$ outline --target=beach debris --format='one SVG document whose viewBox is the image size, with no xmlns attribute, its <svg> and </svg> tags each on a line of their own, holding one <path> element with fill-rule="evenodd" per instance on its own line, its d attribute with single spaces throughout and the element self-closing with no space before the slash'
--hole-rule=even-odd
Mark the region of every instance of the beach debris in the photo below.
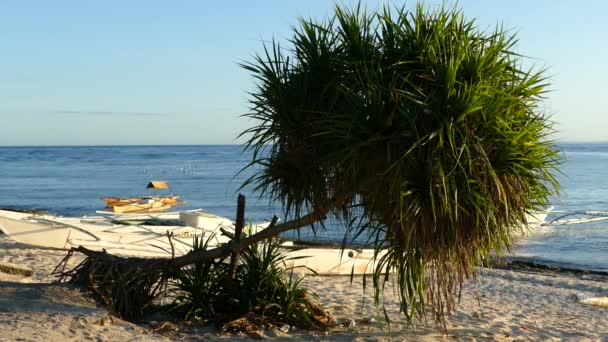
<svg viewBox="0 0 608 342">
<path fill-rule="evenodd" d="M 105 315 L 99 319 L 92 322 L 94 324 L 96 324 L 102 326 L 108 326 L 112 324 L 113 322 L 112 316 L 108 314 L 106 315 Z"/>
<path fill-rule="evenodd" d="M 89 325 L 89 321 L 84 314 L 78 314 L 74 317 L 74 321 L 70 324 L 70 330 L 76 330 L 74 331 L 80 330 L 87 329 Z"/>
<path fill-rule="evenodd" d="M 7 262 L 0 262 L 0 272 L 25 277 L 29 277 L 33 275 L 33 270 L 27 267 Z"/>
<path fill-rule="evenodd" d="M 178 329 L 175 325 L 170 322 L 166 321 L 164 321 L 157 327 L 152 329 L 153 332 L 155 333 L 159 333 L 171 331 L 177 331 Z"/>
<path fill-rule="evenodd" d="M 248 336 L 256 340 L 260 340 L 264 338 L 265 336 L 262 330 L 258 329 L 258 330 L 247 331 L 246 333 L 247 335 Z"/>
<path fill-rule="evenodd" d="M 288 333 L 290 328 L 291 327 L 287 324 L 285 324 L 281 326 L 279 330 L 284 333 Z"/>
<path fill-rule="evenodd" d="M 372 324 L 376 322 L 376 319 L 373 317 L 369 317 L 371 318 L 364 318 L 360 320 L 360 323 L 363 324 Z"/>
<path fill-rule="evenodd" d="M 579 293 L 575 295 L 574 294 L 574 298 L 578 303 L 582 304 L 595 306 L 602 307 L 608 307 L 608 296 L 598 296 L 594 294 Z"/>
<path fill-rule="evenodd" d="M 356 323 L 354 319 L 349 317 L 349 318 L 344 319 L 341 321 L 341 325 L 342 325 L 349 328 L 357 326 L 356 325 Z"/>
<path fill-rule="evenodd" d="M 264 326 L 268 325 L 264 317 L 260 315 L 254 313 L 250 313 L 242 317 L 234 320 L 227 323 L 220 329 L 219 333 L 220 335 L 229 334 L 237 335 L 244 332 L 248 336 L 251 334 L 256 335 L 256 332 L 260 330 Z"/>
</svg>

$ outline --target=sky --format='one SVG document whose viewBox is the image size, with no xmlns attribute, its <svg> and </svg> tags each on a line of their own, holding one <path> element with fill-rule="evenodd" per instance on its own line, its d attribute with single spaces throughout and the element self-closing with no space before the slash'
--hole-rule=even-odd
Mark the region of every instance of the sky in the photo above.
<svg viewBox="0 0 608 342">
<path fill-rule="evenodd" d="M 254 123 L 240 116 L 247 112 L 248 91 L 253 89 L 254 79 L 238 65 L 261 50 L 265 41 L 289 39 L 291 26 L 301 17 L 322 18 L 332 13 L 333 1 L 312 0 L 240 1 L 33 1 L 7 0 L 0 2 L 0 141 L 0 146 L 59 145 L 233 144 L 243 142 L 237 135 Z M 468 18 L 476 18 L 481 28 L 491 28 L 499 22 L 518 33 L 518 52 L 534 58 L 530 62 L 540 67 L 546 67 L 551 78 L 551 90 L 544 104 L 558 130 L 554 138 L 561 141 L 608 141 L 608 86 L 608 1 L 483 0 L 463 0 L 458 3 Z M 376 8 L 382 1 L 367 1 L 369 7 Z M 405 6 L 415 6 L 415 1 L 408 1 Z M 430 6 L 441 1 L 426 1 Z M 386 3 L 403 4 L 400 0 Z M 349 6 L 353 1 L 342 1 Z"/>
</svg>

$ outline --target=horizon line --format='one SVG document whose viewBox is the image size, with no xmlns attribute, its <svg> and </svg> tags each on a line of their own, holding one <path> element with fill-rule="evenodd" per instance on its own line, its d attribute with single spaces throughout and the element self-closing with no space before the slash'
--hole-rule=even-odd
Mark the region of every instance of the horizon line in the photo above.
<svg viewBox="0 0 608 342">
<path fill-rule="evenodd" d="M 37 147 L 157 147 L 155 146 L 162 147 L 166 146 L 169 147 L 192 146 L 242 146 L 246 143 L 211 143 L 207 144 L 203 143 L 199 143 L 197 144 L 85 144 L 79 145 L 81 144 L 49 145 L 0 145 L 0 148 L 14 148 Z M 563 143 L 588 144 L 595 144 L 608 143 L 608 139 L 606 140 L 569 140 L 553 141 L 558 144 Z"/>
<path fill-rule="evenodd" d="M 245 143 L 222 143 L 224 144 L 216 143 L 212 143 L 210 144 L 111 144 L 103 144 L 71 145 L 65 144 L 67 145 L 0 145 L 0 148 L 10 148 L 33 147 L 143 147 L 150 146 L 148 147 L 165 146 L 173 146 L 177 147 L 182 146 L 241 146 Z"/>
</svg>

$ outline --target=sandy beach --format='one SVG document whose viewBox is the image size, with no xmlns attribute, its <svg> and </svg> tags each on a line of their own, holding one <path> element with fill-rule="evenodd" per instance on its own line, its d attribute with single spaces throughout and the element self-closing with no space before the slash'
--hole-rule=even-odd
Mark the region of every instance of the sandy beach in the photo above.
<svg viewBox="0 0 608 342">
<path fill-rule="evenodd" d="M 604 276 L 542 271 L 518 271 L 499 269 L 478 269 L 478 282 L 467 281 L 457 312 L 449 319 L 447 335 L 433 323 L 418 323 L 413 327 L 406 327 L 398 311 L 397 299 L 392 297 L 392 288 L 386 288 L 385 306 L 391 320 L 390 333 L 382 315 L 374 308 L 369 289 L 364 297 L 360 277 L 354 279 L 352 285 L 348 276 L 307 276 L 304 285 L 318 294 L 320 300 L 339 322 L 353 318 L 355 326 L 336 326 L 329 334 L 290 329 L 287 333 L 276 330 L 263 332 L 269 339 L 334 340 L 370 341 L 375 340 L 497 340 L 502 341 L 527 340 L 608 340 L 608 309 L 578 303 L 576 299 L 585 296 L 608 295 L 608 278 Z M 159 322 L 137 325 L 109 316 L 107 310 L 96 305 L 86 294 L 67 284 L 53 284 L 52 270 L 65 255 L 65 251 L 42 249 L 18 244 L 0 234 L 0 262 L 16 264 L 33 270 L 33 276 L 27 277 L 0 273 L 0 341 L 163 341 L 174 340 L 193 341 L 237 338 L 233 336 L 218 336 L 213 327 L 186 324 L 176 325 Z"/>
</svg>

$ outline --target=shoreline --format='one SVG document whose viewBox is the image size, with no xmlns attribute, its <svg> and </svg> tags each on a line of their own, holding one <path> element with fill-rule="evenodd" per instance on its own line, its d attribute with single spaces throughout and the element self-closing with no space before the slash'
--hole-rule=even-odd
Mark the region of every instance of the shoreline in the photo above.
<svg viewBox="0 0 608 342">
<path fill-rule="evenodd" d="M 532 259 L 512 256 L 500 259 L 492 260 L 489 268 L 522 271 L 551 272 L 565 274 L 586 275 L 590 275 L 606 277 L 608 278 L 608 271 L 602 271 L 594 269 L 590 269 L 570 267 L 566 267 L 557 263 L 547 263 L 537 262 Z"/>
<path fill-rule="evenodd" d="M 560 340 L 567 339 L 608 340 L 608 309 L 578 303 L 576 297 L 582 295 L 608 295 L 608 275 L 551 268 L 535 268 L 530 265 L 516 264 L 477 269 L 477 281 L 466 281 L 460 301 L 453 316 L 447 321 L 447 335 L 432 322 L 419 322 L 408 328 L 399 312 L 398 300 L 393 296 L 393 286 L 388 283 L 383 301 L 388 315 L 392 322 L 388 333 L 382 309 L 374 308 L 370 286 L 363 292 L 361 276 L 354 277 L 352 284 L 349 276 L 306 276 L 304 286 L 316 293 L 320 303 L 330 310 L 338 321 L 353 319 L 356 326 L 348 327 L 342 326 L 331 329 L 328 333 L 290 330 L 286 334 L 278 330 L 264 331 L 265 335 L 274 339 L 337 340 L 416 340 L 423 341 L 440 339 L 491 340 Z M 31 277 L 0 273 L 0 330 L 7 332 L 0 337 L 0 341 L 10 341 L 19 338 L 36 341 L 61 340 L 151 340 L 156 341 L 201 339 L 205 340 L 234 339 L 235 336 L 217 336 L 214 327 L 191 323 L 173 323 L 162 325 L 162 321 L 151 324 L 134 324 L 109 316 L 106 309 L 93 303 L 87 294 L 68 284 L 52 284 L 53 277 L 49 274 L 65 255 L 65 251 L 42 249 L 18 244 L 0 234 L 0 262 L 8 262 L 32 269 L 33 273 Z"/>
</svg>

